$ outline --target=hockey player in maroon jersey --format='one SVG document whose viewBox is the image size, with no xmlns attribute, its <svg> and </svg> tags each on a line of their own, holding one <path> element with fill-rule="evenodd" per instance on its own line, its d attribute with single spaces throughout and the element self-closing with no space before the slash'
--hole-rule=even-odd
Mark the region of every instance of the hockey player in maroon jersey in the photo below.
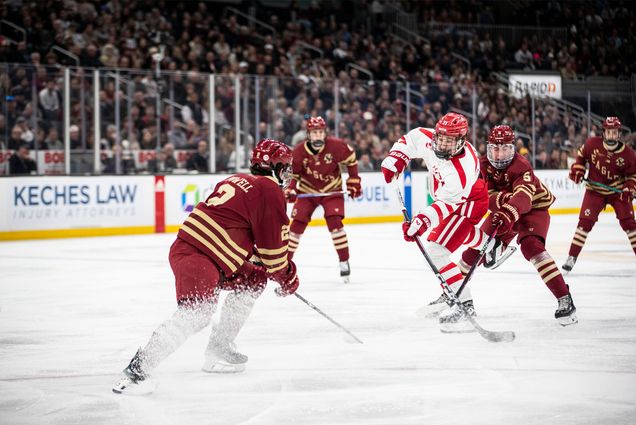
<svg viewBox="0 0 636 425">
<path fill-rule="evenodd" d="M 218 183 L 214 191 L 205 201 L 198 204 L 186 219 L 170 249 L 169 261 L 175 277 L 177 309 L 174 315 L 157 328 L 144 348 L 140 348 L 123 372 L 121 379 L 113 388 L 114 392 L 145 392 L 150 389 L 143 385 L 150 373 L 159 363 L 183 344 L 186 339 L 208 325 L 215 310 L 220 290 L 231 290 L 225 300 L 218 326 L 213 327 L 205 355 L 203 370 L 207 372 L 241 372 L 248 358 L 237 351 L 233 341 L 245 322 L 256 300 L 264 289 L 268 279 L 276 281 L 281 286 L 275 290 L 281 296 L 293 294 L 299 285 L 295 264 L 288 257 L 288 220 L 283 190 L 291 179 L 292 154 L 288 147 L 276 140 L 264 139 L 255 148 L 251 157 L 251 174 L 236 174 Z M 258 256 L 258 266 L 249 260 Z"/>
<path fill-rule="evenodd" d="M 486 158 L 481 158 L 481 176 L 487 181 L 489 194 L 489 207 L 491 214 L 482 225 L 482 230 L 489 235 L 496 231 L 497 243 L 493 250 L 503 250 L 516 236 L 523 256 L 535 267 L 545 284 L 558 301 L 558 307 L 555 313 L 555 317 L 561 325 L 566 326 L 577 322 L 576 311 L 570 292 L 558 267 L 545 248 L 545 244 L 550 222 L 550 216 L 548 209 L 553 203 L 555 198 L 534 173 L 531 164 L 522 156 L 515 152 L 515 134 L 508 125 L 499 125 L 491 129 L 488 138 Z M 477 249 L 468 249 L 463 254 L 459 265 L 463 273 L 467 273 L 479 256 Z"/>
<path fill-rule="evenodd" d="M 562 268 L 568 272 L 572 270 L 585 243 L 587 236 L 597 221 L 599 213 L 609 204 L 613 207 L 621 227 L 626 233 L 632 248 L 636 254 L 636 223 L 632 204 L 632 200 L 636 195 L 636 153 L 631 148 L 621 141 L 621 121 L 616 117 L 607 117 L 603 124 L 603 137 L 590 137 L 578 151 L 576 161 L 570 169 L 569 178 L 578 184 L 583 181 L 587 165 L 589 165 L 588 179 L 577 226 L 570 248 L 568 257 Z M 609 186 L 623 193 L 617 193 L 600 185 Z"/>
<path fill-rule="evenodd" d="M 477 226 L 487 211 L 488 205 L 488 194 L 484 180 L 480 178 L 480 164 L 476 150 L 468 141 L 468 121 L 463 115 L 451 112 L 443 116 L 433 129 L 419 127 L 410 131 L 394 144 L 389 153 L 382 163 L 382 171 L 388 184 L 404 171 L 409 161 L 415 158 L 423 158 L 429 171 L 431 192 L 434 202 L 414 217 L 411 222 L 402 224 L 405 241 L 415 241 L 415 235 L 421 236 L 429 229 L 433 229 L 428 236 L 426 249 L 431 259 L 450 287 L 456 291 L 461 284 L 463 276 L 456 263 L 450 259 L 450 254 L 464 245 L 480 248 L 485 240 L 484 234 Z M 445 332 L 469 332 L 475 330 L 466 317 L 458 307 L 454 306 L 439 317 L 441 330 Z M 468 314 L 475 316 L 475 311 L 469 287 L 465 287 L 459 298 Z M 437 299 L 441 302 L 445 302 L 445 295 Z"/>
<path fill-rule="evenodd" d="M 295 202 L 292 212 L 292 221 L 290 230 L 289 253 L 291 259 L 299 245 L 299 241 L 307 226 L 315 209 L 319 206 L 323 207 L 326 222 L 339 259 L 340 274 L 346 284 L 349 280 L 350 271 L 348 242 L 342 221 L 345 215 L 344 197 L 341 193 L 323 197 L 319 194 L 341 191 L 342 184 L 341 165 L 347 166 L 348 176 L 346 183 L 348 195 L 352 198 L 360 197 L 362 193 L 355 152 L 344 140 L 326 135 L 326 124 L 323 118 L 319 116 L 309 119 L 306 126 L 308 139 L 293 149 L 293 180 L 286 192 L 287 202 Z M 318 196 L 297 198 L 297 194 L 314 194 Z"/>
</svg>

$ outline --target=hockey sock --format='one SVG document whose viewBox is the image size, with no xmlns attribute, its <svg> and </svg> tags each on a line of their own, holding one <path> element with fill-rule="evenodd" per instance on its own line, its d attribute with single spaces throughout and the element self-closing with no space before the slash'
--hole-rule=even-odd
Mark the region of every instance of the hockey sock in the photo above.
<svg viewBox="0 0 636 425">
<path fill-rule="evenodd" d="M 459 267 L 453 262 L 450 262 L 445 265 L 439 269 L 440 274 L 443 276 L 447 283 L 454 292 L 457 292 L 463 280 L 463 275 Z M 469 288 L 466 286 L 462 291 L 459 297 L 460 301 L 463 302 L 472 299 Z"/>
<path fill-rule="evenodd" d="M 636 254 L 636 230 L 631 230 L 633 231 L 626 232 L 632 248 L 635 254 Z"/>
<path fill-rule="evenodd" d="M 530 262 L 534 265 L 545 284 L 557 299 L 569 294 L 569 290 L 558 267 L 550 255 L 545 250 L 530 259 Z"/>
<path fill-rule="evenodd" d="M 256 300 L 260 294 L 260 292 L 243 291 L 239 292 L 233 291 L 226 296 L 222 309 L 220 317 L 219 324 L 213 327 L 210 339 L 210 345 L 217 344 L 225 345 L 231 342 L 235 339 L 245 323 L 251 312 Z"/>
<path fill-rule="evenodd" d="M 332 241 L 337 252 L 339 259 L 341 262 L 349 260 L 349 256 L 348 241 L 347 236 L 343 228 L 330 232 L 331 234 Z"/>
<path fill-rule="evenodd" d="M 209 323 L 215 310 L 216 304 L 211 302 L 201 302 L 191 306 L 179 306 L 173 316 L 161 324 L 153 333 L 147 344 L 143 349 L 144 361 L 142 365 L 143 373 L 148 374 L 153 369 L 162 361 L 176 350 L 191 336 L 206 327 Z"/>
<path fill-rule="evenodd" d="M 586 241 L 589 232 L 584 230 L 580 227 L 577 227 L 571 244 L 569 252 L 569 256 L 578 257 Z"/>
<path fill-rule="evenodd" d="M 288 247 L 289 259 L 291 260 L 294 254 L 298 247 L 300 238 L 304 232 L 308 224 L 309 223 L 302 222 L 295 220 L 293 220 L 290 227 Z"/>
</svg>

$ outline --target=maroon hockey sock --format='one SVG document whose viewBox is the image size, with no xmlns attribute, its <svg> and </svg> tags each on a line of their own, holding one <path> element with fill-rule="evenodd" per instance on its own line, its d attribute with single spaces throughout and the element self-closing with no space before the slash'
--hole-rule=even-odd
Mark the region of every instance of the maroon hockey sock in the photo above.
<svg viewBox="0 0 636 425">
<path fill-rule="evenodd" d="M 558 267 L 550 255 L 545 251 L 534 257 L 530 260 L 537 270 L 545 284 L 557 299 L 568 294 L 569 290 Z"/>
</svg>

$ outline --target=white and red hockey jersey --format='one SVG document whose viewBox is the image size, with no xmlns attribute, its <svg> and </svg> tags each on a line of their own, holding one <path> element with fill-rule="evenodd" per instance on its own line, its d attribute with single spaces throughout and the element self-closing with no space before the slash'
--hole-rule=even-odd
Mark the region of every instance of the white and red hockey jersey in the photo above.
<svg viewBox="0 0 636 425">
<path fill-rule="evenodd" d="M 390 151 L 398 151 L 410 159 L 419 158 L 423 159 L 429 171 L 429 190 L 435 201 L 421 212 L 431 221 L 431 227 L 435 227 L 454 212 L 467 216 L 471 216 L 471 210 L 475 201 L 482 198 L 487 189 L 485 183 L 480 177 L 480 163 L 475 149 L 470 143 L 466 142 L 464 152 L 447 160 L 441 159 L 436 156 L 432 148 L 432 140 L 435 133 L 434 129 L 419 127 L 410 131 L 394 144 Z"/>
</svg>

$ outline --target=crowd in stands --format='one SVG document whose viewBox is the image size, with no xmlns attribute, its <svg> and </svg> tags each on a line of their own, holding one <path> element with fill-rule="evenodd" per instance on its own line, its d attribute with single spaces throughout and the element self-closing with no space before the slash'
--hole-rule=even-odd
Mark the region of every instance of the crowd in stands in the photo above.
<svg viewBox="0 0 636 425">
<path fill-rule="evenodd" d="M 277 138 L 291 145 L 303 140 L 305 116 L 324 116 L 332 133 L 349 140 L 356 150 L 362 171 L 376 170 L 391 145 L 412 126 L 431 127 L 448 110 L 471 113 L 473 106 L 472 93 L 476 93 L 476 134 L 471 135 L 480 152 L 484 153 L 486 135 L 491 126 L 506 122 L 518 132 L 518 149 L 524 156 L 536 152 L 537 168 L 565 168 L 588 135 L 586 124 L 540 100 L 535 101 L 536 147 L 532 142 L 532 113 L 529 98 L 515 98 L 489 79 L 489 72 L 511 67 L 558 70 L 567 78 L 582 75 L 627 75 L 633 71 L 634 12 L 620 7 L 607 7 L 601 11 L 546 1 L 550 14 L 536 13 L 537 22 L 568 26 L 567 39 L 528 39 L 509 47 L 504 39 L 422 25 L 430 43 L 418 39 L 407 45 L 390 36 L 382 1 L 335 2 L 339 9 L 321 7 L 274 9 L 258 8 L 258 17 L 274 30 L 248 25 L 241 17 L 214 3 L 134 0 L 124 2 L 99 0 L 73 1 L 43 0 L 1 4 L 0 17 L 27 29 L 26 40 L 14 42 L 0 37 L 0 108 L 0 148 L 15 150 L 21 146 L 41 150 L 63 149 L 63 67 L 77 65 L 71 76 L 71 148 L 76 151 L 89 150 L 94 146 L 92 123 L 92 68 L 101 68 L 100 97 L 102 172 L 115 172 L 115 158 L 121 158 L 120 172 L 168 172 L 176 168 L 175 150 L 192 152 L 183 168 L 207 172 L 209 105 L 206 75 L 215 74 L 216 171 L 231 171 L 247 157 L 236 153 L 234 76 L 240 76 L 242 112 L 241 141 L 249 146 L 257 135 Z M 497 22 L 496 10 L 483 1 L 441 3 L 432 1 L 403 2 L 405 10 L 416 14 L 422 23 L 461 22 L 487 24 Z M 131 156 L 137 150 L 157 150 L 157 156 L 140 167 Z M 615 24 L 629 22 L 628 31 L 617 31 Z M 456 52 L 470 59 L 470 65 L 451 54 Z M 410 92 L 409 118 L 406 104 L 407 82 Z M 521 2 L 529 12 L 533 5 Z M 590 51 L 602 53 L 591 59 Z M 253 116 L 259 103 L 259 117 Z"/>
</svg>

